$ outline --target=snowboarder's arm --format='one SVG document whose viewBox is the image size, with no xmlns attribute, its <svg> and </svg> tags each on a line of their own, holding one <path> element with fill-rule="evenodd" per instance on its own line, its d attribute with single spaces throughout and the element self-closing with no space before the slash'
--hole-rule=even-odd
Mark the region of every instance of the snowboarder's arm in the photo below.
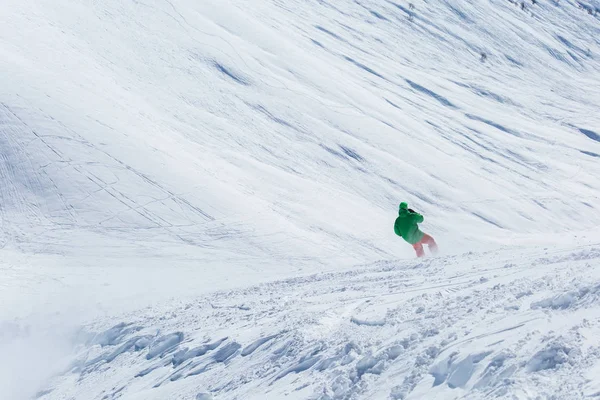
<svg viewBox="0 0 600 400">
<path fill-rule="evenodd" d="M 399 229 L 398 218 L 395 222 L 394 226 L 394 230 L 395 234 L 401 237 L 402 237 L 402 235 Z"/>
<path fill-rule="evenodd" d="M 422 223 L 424 221 L 424 217 L 420 214 L 415 212 L 412 216 L 415 223 Z"/>
</svg>

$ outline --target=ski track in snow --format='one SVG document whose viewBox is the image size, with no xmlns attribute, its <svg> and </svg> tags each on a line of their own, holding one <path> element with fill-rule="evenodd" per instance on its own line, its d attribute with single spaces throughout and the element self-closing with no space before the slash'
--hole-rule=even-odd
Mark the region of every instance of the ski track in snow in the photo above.
<svg viewBox="0 0 600 400">
<path fill-rule="evenodd" d="M 218 1 L 166 0 L 75 2 L 64 0 L 4 0 L 0 14 L 0 350 L 0 398 L 135 400 L 308 399 L 316 400 L 401 399 L 580 399 L 600 397 L 600 248 L 600 57 L 600 3 L 596 0 L 481 1 L 321 0 Z M 413 262 L 413 250 L 393 234 L 392 225 L 401 199 L 425 214 L 423 229 L 439 240 L 443 255 Z"/>
</svg>

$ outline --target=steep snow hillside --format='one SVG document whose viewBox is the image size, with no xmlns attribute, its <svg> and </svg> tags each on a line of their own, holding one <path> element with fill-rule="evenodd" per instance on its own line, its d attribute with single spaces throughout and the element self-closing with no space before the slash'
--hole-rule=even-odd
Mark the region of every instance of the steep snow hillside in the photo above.
<svg viewBox="0 0 600 400">
<path fill-rule="evenodd" d="M 561 0 L 514 1 L 292 0 L 230 1 L 154 0 L 4 0 L 0 6 L 0 350 L 8 358 L 0 368 L 0 399 L 58 399 L 270 399 L 568 398 L 600 397 L 600 267 L 600 2 Z M 426 215 L 422 227 L 440 242 L 441 256 L 416 262 L 412 248 L 395 236 L 392 227 L 400 200 Z"/>
</svg>

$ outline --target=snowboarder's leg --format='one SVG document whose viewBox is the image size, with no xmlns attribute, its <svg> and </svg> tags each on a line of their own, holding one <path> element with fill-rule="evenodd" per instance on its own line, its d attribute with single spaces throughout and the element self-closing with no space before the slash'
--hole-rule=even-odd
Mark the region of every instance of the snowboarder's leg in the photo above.
<svg viewBox="0 0 600 400">
<path fill-rule="evenodd" d="M 419 242 L 412 245 L 415 250 L 418 258 L 425 256 L 423 255 L 425 255 L 423 247 L 421 242 Z"/>
<path fill-rule="evenodd" d="M 437 244 L 434 239 L 430 235 L 426 234 L 424 234 L 423 238 L 421 241 L 421 243 L 426 244 L 429 246 L 428 247 L 433 254 L 434 252 L 434 254 L 438 252 L 438 248 Z"/>
</svg>

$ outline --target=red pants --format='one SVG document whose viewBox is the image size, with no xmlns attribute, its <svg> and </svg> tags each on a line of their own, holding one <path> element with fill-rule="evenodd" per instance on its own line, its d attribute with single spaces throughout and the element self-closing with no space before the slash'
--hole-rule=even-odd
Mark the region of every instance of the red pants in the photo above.
<svg viewBox="0 0 600 400">
<path fill-rule="evenodd" d="M 423 238 L 417 243 L 413 244 L 413 248 L 414 248 L 417 254 L 417 257 L 423 257 L 425 254 L 423 247 L 423 243 L 424 244 L 428 245 L 430 251 L 435 254 L 438 250 L 438 247 L 435 241 L 432 237 L 427 234 L 424 234 Z"/>
</svg>

